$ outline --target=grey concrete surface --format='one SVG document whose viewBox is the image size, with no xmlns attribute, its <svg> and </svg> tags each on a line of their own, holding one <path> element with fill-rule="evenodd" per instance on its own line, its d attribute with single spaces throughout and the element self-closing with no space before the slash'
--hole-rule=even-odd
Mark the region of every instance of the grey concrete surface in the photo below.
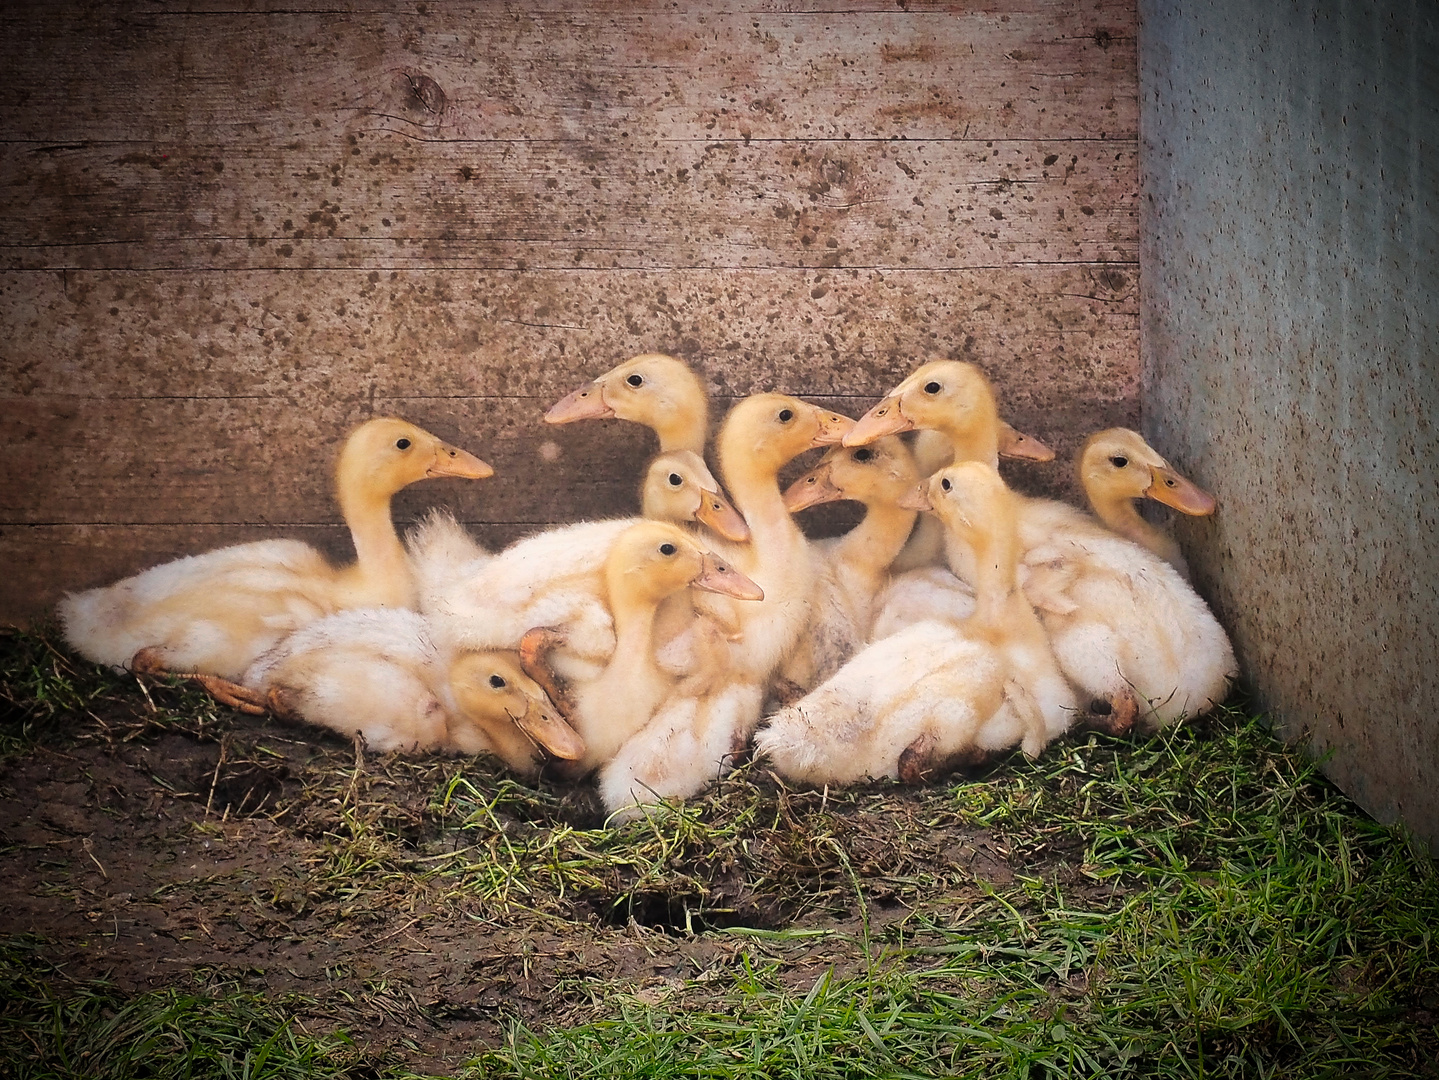
<svg viewBox="0 0 1439 1080">
<path fill-rule="evenodd" d="M 1142 405 L 1146 433 L 1160 451 L 1219 496 L 1216 518 L 1177 524 L 1199 588 L 1232 632 L 1244 672 L 1286 739 L 1309 737 L 1335 781 L 1380 821 L 1402 820 L 1439 855 L 1439 493 L 1439 435 L 1439 7 L 1431 3 L 1344 3 L 1328 0 L 1256 4 L 1249 0 L 1140 0 Z"/>
</svg>

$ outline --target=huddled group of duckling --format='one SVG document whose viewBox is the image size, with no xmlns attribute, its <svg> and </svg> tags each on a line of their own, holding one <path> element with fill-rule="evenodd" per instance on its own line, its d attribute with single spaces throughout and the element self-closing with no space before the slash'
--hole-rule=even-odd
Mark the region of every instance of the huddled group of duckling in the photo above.
<svg viewBox="0 0 1439 1080">
<path fill-rule="evenodd" d="M 976 366 L 951 360 L 924 364 L 857 422 L 784 394 L 760 393 L 736 403 L 720 428 L 716 455 L 732 504 L 704 462 L 709 403 L 699 378 L 676 358 L 645 353 L 565 396 L 544 417 L 553 424 L 613 416 L 651 426 L 661 446 L 643 481 L 643 516 L 556 527 L 491 554 L 448 515 L 435 511 L 401 542 L 389 514 L 392 494 L 426 476 L 489 477 L 486 463 L 397 418 L 370 420 L 349 435 L 335 479 L 358 559 L 341 569 L 300 541 L 259 541 L 177 560 L 63 600 L 59 610 L 69 642 L 86 657 L 112 666 L 193 676 L 223 703 L 357 734 L 375 751 L 491 753 L 528 775 L 545 764 L 575 779 L 595 771 L 606 810 L 625 817 L 646 803 L 698 793 L 751 745 L 781 775 L 818 786 L 892 776 L 914 783 L 1019 746 L 1031 757 L 1076 724 L 1122 733 L 1139 723 L 1155 728 L 1204 711 L 1223 698 L 1237 667 L 1227 636 L 1193 589 L 1174 540 L 1139 515 L 1133 501 L 1148 496 L 1190 515 L 1213 513 L 1215 501 L 1176 472 L 1134 432 L 1116 428 L 1091 436 L 1078 457 L 1079 475 L 1095 515 L 1011 491 L 996 472 L 1000 454 L 1048 461 L 1053 453 L 1000 420 L 990 383 Z M 864 520 L 841 538 L 810 542 L 791 517 L 800 509 L 845 498 L 865 505 Z M 807 449 L 831 447 L 817 466 L 781 493 L 779 471 Z"/>
</svg>

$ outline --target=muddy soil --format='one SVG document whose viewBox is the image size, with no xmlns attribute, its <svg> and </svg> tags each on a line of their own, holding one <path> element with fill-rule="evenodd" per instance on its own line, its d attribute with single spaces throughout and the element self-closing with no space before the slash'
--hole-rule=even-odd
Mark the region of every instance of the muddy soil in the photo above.
<svg viewBox="0 0 1439 1080">
<path fill-rule="evenodd" d="M 897 789 L 886 789 L 881 804 L 825 819 L 832 841 L 818 842 L 804 829 L 803 816 L 830 811 L 825 793 L 788 793 L 755 769 L 734 780 L 753 802 L 757 784 L 773 820 L 744 839 L 745 859 L 676 855 L 676 865 L 610 869 L 589 887 L 544 895 L 523 884 L 501 905 L 443 871 L 475 842 L 476 829 L 445 810 L 442 796 L 461 775 L 479 796 L 527 788 L 483 760 L 372 758 L 336 737 L 197 704 L 194 693 L 159 684 L 113 689 L 84 711 L 56 716 L 47 738 L 0 763 L 0 876 L 5 882 L 0 935 L 35 937 L 39 956 L 73 979 L 107 978 L 128 994 L 168 986 L 241 986 L 277 998 L 296 992 L 301 1023 L 313 1031 L 343 1027 L 358 1041 L 439 1072 L 503 1038 L 513 1019 L 535 1028 L 579 1023 L 613 1009 L 617 994 L 658 1003 L 690 979 L 728 985 L 742 961 L 774 963 L 781 982 L 804 988 L 831 967 L 838 977 L 859 969 L 862 922 L 876 933 L 922 909 L 943 915 L 990 884 L 1013 881 L 1012 854 L 1000 838 L 964 825 L 921 821 Z M 599 816 L 593 794 L 540 781 L 500 809 L 500 842 L 518 830 L 596 828 Z M 953 889 L 926 896 L 917 884 L 936 867 L 947 868 Z M 1073 878 L 1065 852 L 1046 855 L 1048 872 Z M 746 931 L 806 930 L 790 937 Z"/>
</svg>

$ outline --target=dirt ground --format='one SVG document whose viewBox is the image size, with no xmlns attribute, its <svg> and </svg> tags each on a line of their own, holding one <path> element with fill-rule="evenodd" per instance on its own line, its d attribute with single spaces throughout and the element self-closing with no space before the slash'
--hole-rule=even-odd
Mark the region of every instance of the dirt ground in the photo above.
<svg viewBox="0 0 1439 1080">
<path fill-rule="evenodd" d="M 772 817 L 723 854 L 672 843 L 659 863 L 612 853 L 585 871 L 550 873 L 542 894 L 509 864 L 519 895 L 476 886 L 496 864 L 479 849 L 517 836 L 584 837 L 601 824 L 597 801 L 586 788 L 519 784 L 483 760 L 369 757 L 336 737 L 218 709 L 188 689 L 115 678 L 80 711 L 58 714 L 46 739 L 0 765 L 0 875 L 7 884 L 0 934 L 38 939 L 37 957 L 76 981 L 103 977 L 128 994 L 165 986 L 239 985 L 274 998 L 303 994 L 302 1023 L 313 1029 L 346 1028 L 357 1038 L 436 1070 L 502 1038 L 510 1017 L 538 1027 L 589 1020 L 618 992 L 655 1004 L 688 979 L 703 984 L 758 956 L 777 964 L 784 984 L 807 987 L 828 967 L 841 977 L 862 963 L 852 937 L 908 917 L 937 867 L 952 878 L 947 903 L 1014 879 L 1009 853 L 1000 838 L 957 822 L 925 821 L 923 802 L 881 793 L 885 812 L 858 815 L 862 802 L 832 803 L 826 793 L 788 792 L 755 768 L 743 771 L 710 798 L 721 801 L 738 790 L 756 814 Z M 479 823 L 443 800 L 458 776 L 477 802 L 502 794 Z M 841 843 L 821 842 L 793 819 L 820 808 Z M 858 912 L 851 875 L 865 878 L 866 909 Z M 468 875 L 453 869 L 469 859 L 482 869 Z M 794 932 L 755 937 L 744 929 Z"/>
</svg>

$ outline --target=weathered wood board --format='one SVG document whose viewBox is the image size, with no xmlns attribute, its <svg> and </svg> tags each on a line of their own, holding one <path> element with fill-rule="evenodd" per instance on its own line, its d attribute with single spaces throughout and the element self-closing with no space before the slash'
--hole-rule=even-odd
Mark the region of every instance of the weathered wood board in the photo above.
<svg viewBox="0 0 1439 1080">
<path fill-rule="evenodd" d="M 916 363 L 937 355 L 974 359 L 991 373 L 1009 418 L 1068 452 L 1094 427 L 1138 422 L 1137 105 L 1132 2 L 849 5 L 480 4 L 327 5 L 325 12 L 249 5 L 8 5 L 0 14 L 0 59 L 12 76 L 0 99 L 0 410 L 12 439 L 0 509 L 0 551 L 15 570 L 0 587 L 0 620 L 40 616 L 59 595 L 177 555 L 256 536 L 301 535 L 342 556 L 347 548 L 328 487 L 329 464 L 346 427 L 373 414 L 400 413 L 492 461 L 494 480 L 419 484 L 396 500 L 402 522 L 437 501 L 453 505 L 487 542 L 501 543 L 550 522 L 629 511 L 652 436 L 619 423 L 545 427 L 543 409 L 575 385 L 636 351 L 672 351 L 703 371 L 720 412 L 739 395 L 775 387 L 857 415 Z M 1013 467 L 1011 480 L 1031 491 L 1068 492 L 1067 465 Z M 819 530 L 853 519 L 821 514 Z"/>
</svg>

